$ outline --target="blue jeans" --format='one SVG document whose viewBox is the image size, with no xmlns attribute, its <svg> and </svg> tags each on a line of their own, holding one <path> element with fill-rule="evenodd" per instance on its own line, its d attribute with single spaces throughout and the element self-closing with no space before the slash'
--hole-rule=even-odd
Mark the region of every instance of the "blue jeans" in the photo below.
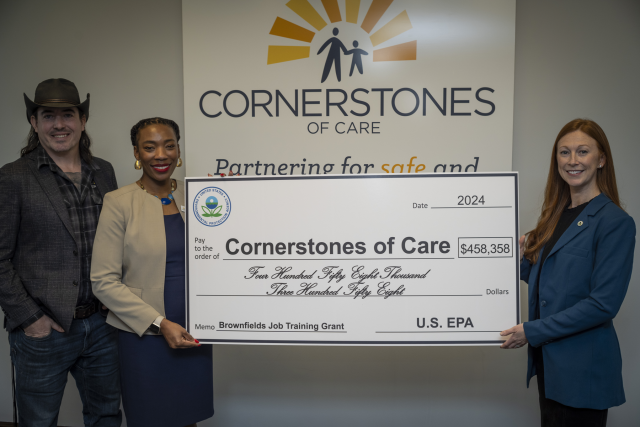
<svg viewBox="0 0 640 427">
<path fill-rule="evenodd" d="M 48 336 L 41 338 L 28 337 L 19 327 L 9 334 L 11 356 L 16 372 L 16 395 L 20 425 L 31 427 L 56 427 L 60 407 L 69 371 L 75 379 L 83 405 L 83 415 L 85 426 L 108 427 L 117 427 L 121 426 L 119 367 L 118 363 L 117 330 L 106 323 L 104 318 L 99 312 L 87 318 L 80 320 L 74 319 L 69 331 L 60 333 L 52 329 Z"/>
</svg>

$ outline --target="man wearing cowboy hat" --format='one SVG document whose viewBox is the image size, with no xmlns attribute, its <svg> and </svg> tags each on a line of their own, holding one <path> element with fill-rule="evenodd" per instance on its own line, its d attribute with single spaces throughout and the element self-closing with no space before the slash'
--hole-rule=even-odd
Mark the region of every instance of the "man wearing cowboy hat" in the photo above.
<svg viewBox="0 0 640 427">
<path fill-rule="evenodd" d="M 121 426 L 117 340 L 116 330 L 106 323 L 100 311 L 101 305 L 93 295 L 89 278 L 93 243 L 104 194 L 118 188 L 112 164 L 91 155 L 89 138 L 85 131 L 85 125 L 89 117 L 89 94 L 82 104 L 75 84 L 65 79 L 48 79 L 38 84 L 33 102 L 25 94 L 26 116 L 31 128 L 26 145 L 21 152 L 21 158 L 0 168 L 0 188 L 3 192 L 0 214 L 0 305 L 5 315 L 4 325 L 9 333 L 11 359 L 15 366 L 16 396 L 20 425 L 32 427 L 56 426 L 61 401 L 69 371 L 74 376 L 82 399 L 85 426 Z"/>
</svg>

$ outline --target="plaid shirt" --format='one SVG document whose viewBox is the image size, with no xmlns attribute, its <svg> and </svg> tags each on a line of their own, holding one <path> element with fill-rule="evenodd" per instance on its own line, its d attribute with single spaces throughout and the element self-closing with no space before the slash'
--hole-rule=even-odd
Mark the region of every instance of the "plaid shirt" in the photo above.
<svg viewBox="0 0 640 427">
<path fill-rule="evenodd" d="M 103 197 L 93 179 L 94 171 L 99 169 L 98 165 L 88 164 L 83 161 L 81 167 L 82 177 L 79 191 L 73 183 L 51 158 L 42 146 L 38 146 L 38 169 L 47 165 L 55 176 L 60 191 L 60 195 L 64 200 L 74 231 L 74 237 L 78 245 L 78 252 L 81 262 L 81 279 L 76 306 L 89 304 L 95 300 L 91 287 L 90 274 L 93 244 L 103 201 Z"/>
</svg>

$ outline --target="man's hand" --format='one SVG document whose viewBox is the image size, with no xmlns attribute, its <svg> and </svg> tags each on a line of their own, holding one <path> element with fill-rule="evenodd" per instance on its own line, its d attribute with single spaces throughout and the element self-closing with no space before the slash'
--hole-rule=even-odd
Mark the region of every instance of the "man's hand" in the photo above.
<svg viewBox="0 0 640 427">
<path fill-rule="evenodd" d="M 30 337 L 37 338 L 43 338 L 47 336 L 51 333 L 51 328 L 61 333 L 65 333 L 64 332 L 63 328 L 46 315 L 45 315 L 39 319 L 24 330 L 25 334 Z"/>
<path fill-rule="evenodd" d="M 200 347 L 200 343 L 196 340 L 181 326 L 164 318 L 161 322 L 160 327 L 160 331 L 171 348 L 175 349 L 180 348 Z"/>
</svg>

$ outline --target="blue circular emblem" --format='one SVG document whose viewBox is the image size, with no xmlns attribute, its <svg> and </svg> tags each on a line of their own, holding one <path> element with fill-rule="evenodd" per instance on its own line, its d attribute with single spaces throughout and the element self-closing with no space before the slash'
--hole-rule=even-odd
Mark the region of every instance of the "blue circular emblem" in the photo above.
<svg viewBox="0 0 640 427">
<path fill-rule="evenodd" d="M 218 205 L 218 201 L 216 197 L 212 196 L 211 196 L 207 198 L 205 203 L 206 205 L 209 209 L 215 209 Z"/>
<path fill-rule="evenodd" d="M 231 211 L 231 204 L 230 199 L 225 191 L 217 187 L 207 187 L 198 192 L 194 199 L 192 211 L 199 222 L 206 226 L 213 227 L 218 226 L 225 222 L 229 216 Z"/>
</svg>

